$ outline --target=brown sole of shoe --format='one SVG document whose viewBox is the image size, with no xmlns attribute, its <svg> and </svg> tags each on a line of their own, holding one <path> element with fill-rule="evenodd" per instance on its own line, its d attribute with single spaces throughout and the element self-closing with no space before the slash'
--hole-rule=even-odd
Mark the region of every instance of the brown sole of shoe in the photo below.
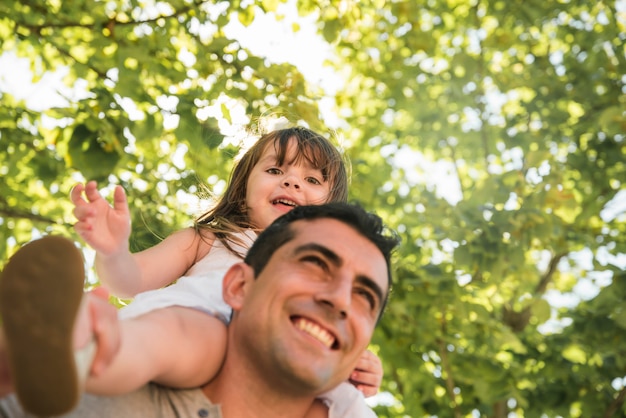
<svg viewBox="0 0 626 418">
<path fill-rule="evenodd" d="M 19 402 L 26 411 L 39 416 L 59 415 L 70 411 L 77 403 L 80 395 L 79 380 L 76 371 L 72 341 L 73 327 L 83 294 L 84 278 L 84 267 L 82 254 L 69 239 L 56 236 L 48 236 L 26 244 L 9 259 L 0 277 L 0 314 L 2 318 L 13 385 Z"/>
</svg>

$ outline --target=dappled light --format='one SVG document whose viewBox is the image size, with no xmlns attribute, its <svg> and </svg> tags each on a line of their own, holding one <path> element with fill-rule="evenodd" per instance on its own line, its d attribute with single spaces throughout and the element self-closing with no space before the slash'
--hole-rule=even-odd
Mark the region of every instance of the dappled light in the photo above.
<svg viewBox="0 0 626 418">
<path fill-rule="evenodd" d="M 371 344 L 385 365 L 382 393 L 369 401 L 380 417 L 626 417 L 626 94 L 626 2 L 473 0 L 419 1 L 148 1 L 142 2 L 77 0 L 72 2 L 8 0 L 0 8 L 0 234 L 0 266 L 18 246 L 43 233 L 57 233 L 75 237 L 69 190 L 78 181 L 99 180 L 105 195 L 118 183 L 126 189 L 134 222 L 130 245 L 133 252 L 152 245 L 173 231 L 185 226 L 223 191 L 236 155 L 263 130 L 278 122 L 308 126 L 332 139 L 351 161 L 350 198 L 379 213 L 389 226 L 398 230 L 404 242 L 395 256 L 395 282 L 387 310 Z"/>
</svg>

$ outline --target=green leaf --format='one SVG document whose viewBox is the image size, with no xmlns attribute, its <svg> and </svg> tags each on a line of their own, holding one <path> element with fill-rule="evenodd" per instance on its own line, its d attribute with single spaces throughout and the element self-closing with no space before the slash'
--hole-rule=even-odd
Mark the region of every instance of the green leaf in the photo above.
<svg viewBox="0 0 626 418">
<path fill-rule="evenodd" d="M 247 27 L 248 26 L 254 21 L 255 13 L 253 7 L 249 6 L 244 9 L 240 9 L 238 13 L 237 14 L 238 19 L 240 23 Z"/>
<path fill-rule="evenodd" d="M 114 149 L 105 150 L 97 132 L 91 131 L 86 125 L 82 124 L 75 127 L 68 144 L 68 152 L 66 157 L 67 165 L 81 172 L 86 179 L 101 181 L 111 174 L 114 168 L 120 159 L 120 157 Z"/>
<path fill-rule="evenodd" d="M 337 19 L 333 19 L 331 20 L 327 20 L 324 22 L 322 34 L 323 34 L 325 40 L 330 43 L 334 42 L 337 38 L 341 29 L 341 22 Z"/>
<path fill-rule="evenodd" d="M 547 300 L 542 298 L 535 301 L 532 306 L 532 313 L 536 320 L 536 324 L 541 324 L 547 321 L 551 316 L 551 307 Z"/>
<path fill-rule="evenodd" d="M 587 355 L 584 349 L 578 345 L 572 344 L 564 348 L 562 353 L 563 357 L 572 362 L 582 364 L 586 363 Z"/>
<path fill-rule="evenodd" d="M 227 120 L 230 123 L 232 123 L 232 119 L 231 116 L 230 111 L 227 106 L 223 103 L 221 105 L 221 110 L 223 118 Z"/>
<path fill-rule="evenodd" d="M 264 11 L 267 12 L 272 12 L 276 11 L 280 2 L 279 0 L 261 0 L 261 5 Z"/>
</svg>

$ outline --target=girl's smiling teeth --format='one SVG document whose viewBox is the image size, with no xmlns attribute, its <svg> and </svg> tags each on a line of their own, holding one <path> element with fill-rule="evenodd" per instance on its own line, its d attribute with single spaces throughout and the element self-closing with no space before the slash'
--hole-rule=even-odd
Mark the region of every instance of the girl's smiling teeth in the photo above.
<svg viewBox="0 0 626 418">
<path fill-rule="evenodd" d="M 277 204 L 281 204 L 286 205 L 292 207 L 297 207 L 298 205 L 297 203 L 291 200 L 281 198 L 272 201 L 272 204 L 276 205 Z"/>
<path fill-rule="evenodd" d="M 293 321 L 295 325 L 299 330 L 303 331 L 319 341 L 328 348 L 332 348 L 335 342 L 335 338 L 326 330 L 320 327 L 320 326 L 301 317 L 297 317 Z"/>
</svg>

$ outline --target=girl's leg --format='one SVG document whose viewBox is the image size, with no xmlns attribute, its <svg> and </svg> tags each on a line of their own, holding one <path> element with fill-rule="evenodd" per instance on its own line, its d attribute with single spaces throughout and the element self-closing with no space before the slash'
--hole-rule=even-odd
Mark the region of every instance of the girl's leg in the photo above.
<svg viewBox="0 0 626 418">
<path fill-rule="evenodd" d="M 226 346 L 226 325 L 216 317 L 194 309 L 175 306 L 156 310 L 135 318 L 120 321 L 121 337 L 121 345 L 119 351 L 109 366 L 96 376 L 90 375 L 86 382 L 86 392 L 103 395 L 116 395 L 130 392 L 151 381 L 172 387 L 182 388 L 199 386 L 214 377 L 223 362 Z"/>
</svg>

